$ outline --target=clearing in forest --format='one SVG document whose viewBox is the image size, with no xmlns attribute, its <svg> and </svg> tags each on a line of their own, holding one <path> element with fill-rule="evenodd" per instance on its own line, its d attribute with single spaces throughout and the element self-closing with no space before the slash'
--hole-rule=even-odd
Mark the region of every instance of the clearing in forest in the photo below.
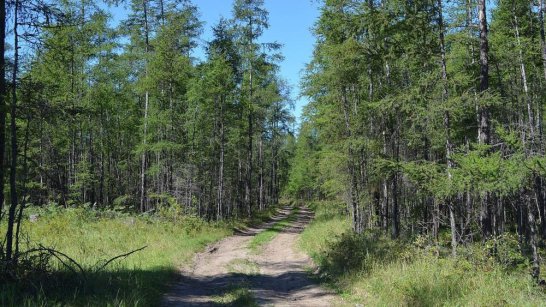
<svg viewBox="0 0 546 307">
<path fill-rule="evenodd" d="M 164 306 L 210 306 L 227 305 L 246 306 L 261 305 L 284 306 L 329 306 L 333 304 L 334 297 L 332 293 L 320 287 L 308 277 L 308 269 L 312 264 L 309 257 L 297 249 L 296 245 L 299 235 L 312 218 L 312 213 L 306 208 L 301 208 L 290 218 L 293 209 L 285 206 L 273 220 L 256 228 L 246 229 L 211 246 L 204 252 L 197 255 L 192 267 L 183 269 L 180 278 L 165 297 Z M 249 250 L 249 244 L 256 235 L 280 225 L 285 225 L 270 241 L 262 245 L 262 250 L 256 253 Z"/>
</svg>

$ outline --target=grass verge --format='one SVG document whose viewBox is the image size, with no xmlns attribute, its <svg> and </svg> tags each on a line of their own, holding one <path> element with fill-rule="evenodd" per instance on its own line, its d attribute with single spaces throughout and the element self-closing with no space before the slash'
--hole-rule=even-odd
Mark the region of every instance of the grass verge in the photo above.
<svg viewBox="0 0 546 307">
<path fill-rule="evenodd" d="M 26 214 L 38 214 L 38 220 L 31 223 L 27 215 L 22 226 L 23 236 L 29 242 L 25 248 L 31 248 L 41 244 L 61 251 L 79 262 L 86 271 L 85 277 L 71 272 L 58 262 L 50 261 L 46 270 L 39 272 L 29 271 L 26 277 L 17 281 L 0 281 L 0 306 L 154 306 L 159 304 L 168 287 L 168 283 L 176 276 L 179 267 L 189 262 L 195 253 L 201 250 L 207 245 L 232 234 L 234 227 L 240 227 L 245 223 L 257 223 L 268 218 L 269 214 L 263 214 L 245 222 L 229 223 L 209 223 L 195 217 L 167 213 L 155 216 L 138 216 L 126 215 L 108 211 L 95 211 L 87 209 L 60 209 L 56 207 L 29 208 Z M 144 250 L 113 262 L 100 272 L 96 272 L 95 268 L 103 264 L 105 260 L 147 245 Z M 5 225 L 0 225 L 0 234 L 5 233 Z"/>
<path fill-rule="evenodd" d="M 315 213 L 315 218 L 300 237 L 300 247 L 309 254 L 320 268 L 319 273 L 320 280 L 337 291 L 346 303 L 370 306 L 546 306 L 546 294 L 543 288 L 534 284 L 530 277 L 528 268 L 524 265 L 515 266 L 508 261 L 502 263 L 489 257 L 481 245 L 471 246 L 460 250 L 459 258 L 443 257 L 437 258 L 433 252 L 422 245 L 419 238 L 414 242 L 403 243 L 391 240 L 377 233 L 369 233 L 362 235 L 353 235 L 350 230 L 350 222 L 344 215 L 345 206 L 324 202 L 311 205 Z"/>
</svg>

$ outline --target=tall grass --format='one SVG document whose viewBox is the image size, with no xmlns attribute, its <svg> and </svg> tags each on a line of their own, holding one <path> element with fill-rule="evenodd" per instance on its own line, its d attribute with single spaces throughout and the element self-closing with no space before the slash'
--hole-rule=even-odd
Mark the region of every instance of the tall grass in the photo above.
<svg viewBox="0 0 546 307">
<path fill-rule="evenodd" d="M 369 306 L 546 306 L 546 291 L 531 280 L 527 266 L 520 264 L 516 267 L 508 261 L 501 262 L 488 256 L 482 245 L 471 246 L 461 250 L 459 258 L 438 257 L 418 240 L 418 244 L 390 240 L 378 233 L 367 233 L 363 235 L 355 235 L 350 233 L 350 222 L 345 216 L 343 206 L 330 203 L 315 203 L 313 207 L 317 217 L 303 233 L 300 239 L 300 247 L 310 255 L 320 267 L 320 277 L 325 283 L 338 291 L 346 302 L 362 304 Z"/>
<path fill-rule="evenodd" d="M 207 223 L 195 217 L 162 218 L 156 217 L 123 215 L 110 212 L 101 212 L 84 209 L 73 209 L 61 210 L 52 207 L 44 209 L 30 208 L 29 213 L 40 215 L 36 222 L 29 222 L 27 217 L 22 226 L 24 238 L 28 238 L 27 249 L 41 244 L 59 250 L 76 260 L 85 268 L 86 275 L 74 274 L 58 262 L 52 261 L 49 271 L 14 282 L 1 282 L 0 287 L 0 306 L 147 306 L 159 304 L 162 295 L 175 275 L 179 267 L 190 260 L 193 254 L 208 244 L 218 240 L 232 233 L 233 226 L 225 223 Z M 126 258 L 115 261 L 100 272 L 96 270 L 105 260 L 147 245 L 145 249 Z M 3 224 L 0 232 L 6 230 Z"/>
</svg>

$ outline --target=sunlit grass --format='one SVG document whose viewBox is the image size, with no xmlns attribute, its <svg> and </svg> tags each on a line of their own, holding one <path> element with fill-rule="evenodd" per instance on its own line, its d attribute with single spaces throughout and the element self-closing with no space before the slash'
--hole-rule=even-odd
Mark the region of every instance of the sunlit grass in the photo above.
<svg viewBox="0 0 546 307">
<path fill-rule="evenodd" d="M 84 267 L 86 273 L 84 277 L 72 273 L 59 263 L 53 260 L 53 266 L 45 276 L 37 276 L 25 281 L 0 284 L 0 306 L 147 306 L 159 304 L 163 294 L 181 266 L 191 261 L 193 255 L 207 245 L 233 233 L 234 227 L 242 227 L 242 221 L 236 225 L 231 223 L 207 223 L 195 217 L 181 216 L 176 219 L 161 217 L 122 215 L 112 212 L 103 212 L 86 209 L 62 209 L 51 207 L 44 209 L 30 208 L 27 213 L 39 214 L 37 222 L 30 222 L 27 216 L 23 225 L 23 238 L 28 238 L 28 248 L 42 245 L 56 249 L 68 255 Z M 114 261 L 101 272 L 95 272 L 105 260 L 144 246 L 147 248 L 125 258 Z M 248 222 L 256 223 L 266 218 L 267 213 Z M 5 225 L 1 225 L 0 232 L 5 232 Z"/>
<path fill-rule="evenodd" d="M 477 250 L 484 251 L 482 246 L 468 247 L 470 252 L 465 254 L 463 249 L 459 258 L 437 257 L 431 252 L 407 243 L 395 242 L 379 234 L 371 233 L 359 236 L 350 233 L 350 221 L 345 218 L 343 206 L 330 203 L 320 203 L 312 205 L 317 215 L 300 238 L 300 247 L 309 254 L 320 268 L 319 276 L 324 283 L 338 291 L 343 300 L 347 303 L 371 306 L 546 306 L 546 292 L 531 280 L 528 269 L 524 268 L 507 269 L 494 261 L 475 254 Z"/>
</svg>

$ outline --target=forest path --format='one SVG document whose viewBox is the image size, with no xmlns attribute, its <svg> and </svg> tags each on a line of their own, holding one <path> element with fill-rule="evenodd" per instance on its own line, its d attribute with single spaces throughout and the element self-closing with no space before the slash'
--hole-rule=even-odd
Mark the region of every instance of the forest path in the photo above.
<svg viewBox="0 0 546 307">
<path fill-rule="evenodd" d="M 285 206 L 271 221 L 256 228 L 249 228 L 208 247 L 205 252 L 197 254 L 192 267 L 183 270 L 179 279 L 164 299 L 164 306 L 222 306 L 231 301 L 231 305 L 238 306 L 245 306 L 253 301 L 261 306 L 329 306 L 333 305 L 334 296 L 309 279 L 307 271 L 312 263 L 309 257 L 298 250 L 296 246 L 299 235 L 312 218 L 312 213 L 305 207 L 300 208 L 294 221 L 281 231 L 256 254 L 251 252 L 248 248 L 249 243 L 255 235 L 270 228 L 276 223 L 288 218 L 292 209 Z M 234 302 L 229 298 L 239 297 L 239 301 Z"/>
</svg>

